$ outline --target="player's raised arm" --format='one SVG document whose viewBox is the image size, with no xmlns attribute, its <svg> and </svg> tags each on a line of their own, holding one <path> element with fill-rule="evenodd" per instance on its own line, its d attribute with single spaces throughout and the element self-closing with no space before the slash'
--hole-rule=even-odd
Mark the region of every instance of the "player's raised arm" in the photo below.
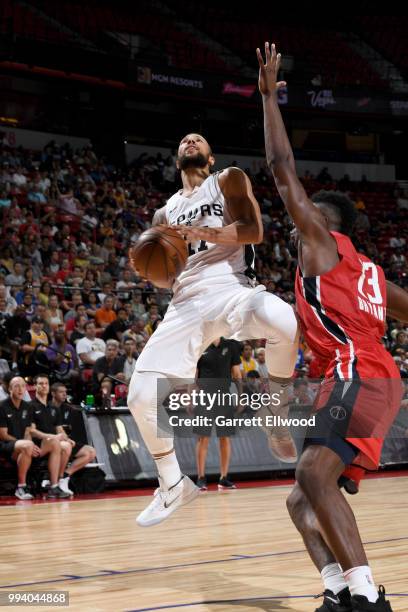
<svg viewBox="0 0 408 612">
<path fill-rule="evenodd" d="M 257 244 L 263 241 L 263 228 L 259 205 L 253 193 L 251 183 L 247 175 L 240 168 L 230 167 L 223 171 L 219 177 L 219 184 L 225 199 L 225 207 L 231 220 L 229 224 L 218 228 L 196 227 L 190 227 L 183 225 L 175 226 L 188 241 L 205 240 L 210 243 L 223 244 Z"/>
<path fill-rule="evenodd" d="M 262 96 L 264 115 L 264 132 L 267 163 L 273 174 L 277 188 L 286 208 L 302 237 L 303 241 L 327 240 L 329 233 L 324 217 L 320 210 L 315 207 L 308 197 L 296 173 L 294 157 L 282 118 L 277 99 L 277 92 L 286 82 L 277 82 L 281 54 L 277 54 L 274 44 L 265 43 L 265 63 L 259 47 L 257 51 L 259 66 L 259 89 Z"/>
<path fill-rule="evenodd" d="M 408 293 L 400 287 L 389 281 L 386 282 L 387 289 L 387 315 L 390 317 L 406 323 L 408 323 Z"/>
</svg>

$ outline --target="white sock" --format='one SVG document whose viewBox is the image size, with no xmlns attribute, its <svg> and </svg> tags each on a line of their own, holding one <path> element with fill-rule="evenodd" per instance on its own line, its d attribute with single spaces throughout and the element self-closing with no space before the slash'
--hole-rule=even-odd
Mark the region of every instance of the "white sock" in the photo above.
<svg viewBox="0 0 408 612">
<path fill-rule="evenodd" d="M 337 563 L 332 563 L 325 566 L 321 572 L 321 576 L 324 584 L 324 588 L 331 591 L 336 595 L 341 591 L 347 587 L 346 583 L 343 576 L 343 572 L 341 566 Z"/>
<path fill-rule="evenodd" d="M 182 476 L 177 458 L 174 450 L 169 454 L 155 460 L 158 471 L 161 478 L 166 488 L 170 488 L 179 482 Z"/>
<path fill-rule="evenodd" d="M 371 570 L 369 566 L 361 566 L 359 567 L 352 568 L 344 572 L 344 578 L 349 588 L 351 595 L 362 595 L 366 597 L 369 602 L 375 603 L 378 598 L 378 593 L 374 581 Z"/>
<path fill-rule="evenodd" d="M 26 482 L 25 482 L 21 484 L 19 482 L 18 487 L 25 487 L 26 486 Z"/>
</svg>

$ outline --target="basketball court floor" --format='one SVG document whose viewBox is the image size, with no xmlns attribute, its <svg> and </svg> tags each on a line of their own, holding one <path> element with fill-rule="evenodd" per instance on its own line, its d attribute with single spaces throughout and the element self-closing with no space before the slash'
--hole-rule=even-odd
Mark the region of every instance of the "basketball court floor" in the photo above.
<svg viewBox="0 0 408 612">
<path fill-rule="evenodd" d="M 286 512 L 285 501 L 291 485 L 244 487 L 235 491 L 202 493 L 196 501 L 178 511 L 167 522 L 145 530 L 136 525 L 135 517 L 146 505 L 148 498 L 133 491 L 70 501 L 30 502 L 13 502 L 0 508 L 0 591 L 37 591 L 60 590 L 69 592 L 69 611 L 166 611 L 187 610 L 193 612 L 313 611 L 322 602 L 312 598 L 323 590 L 317 572 L 309 561 L 301 539 L 292 525 Z M 364 481 L 360 495 L 349 498 L 356 513 L 376 581 L 385 585 L 394 610 L 407 612 L 408 606 L 408 475 L 395 476 Z M 64 609 L 40 606 L 37 610 Z"/>
</svg>

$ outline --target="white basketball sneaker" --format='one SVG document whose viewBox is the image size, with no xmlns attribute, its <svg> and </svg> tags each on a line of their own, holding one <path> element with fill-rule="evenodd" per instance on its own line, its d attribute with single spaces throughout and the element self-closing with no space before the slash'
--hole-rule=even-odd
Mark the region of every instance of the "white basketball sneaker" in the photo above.
<svg viewBox="0 0 408 612">
<path fill-rule="evenodd" d="M 296 446 L 288 426 L 279 424 L 279 418 L 288 419 L 289 405 L 287 401 L 287 385 L 280 385 L 281 389 L 285 394 L 281 400 L 281 404 L 279 407 L 263 406 L 258 412 L 262 420 L 261 427 L 266 434 L 269 448 L 272 454 L 283 463 L 296 463 L 298 456 Z M 278 425 L 267 425 L 267 417 L 275 417 L 278 421 Z"/>
<path fill-rule="evenodd" d="M 74 492 L 70 489 L 69 488 L 69 475 L 68 477 L 62 478 L 59 479 L 59 481 L 58 485 L 62 491 L 66 492 L 67 493 L 72 496 L 74 495 Z"/>
<path fill-rule="evenodd" d="M 281 428 L 275 428 L 279 431 L 273 430 L 266 431 L 269 448 L 272 454 L 282 462 L 285 463 L 295 463 L 298 458 L 297 450 L 294 442 L 289 430 L 286 428 L 279 427 Z"/>
<path fill-rule="evenodd" d="M 166 489 L 160 479 L 160 487 L 154 493 L 153 499 L 144 511 L 140 513 L 136 520 L 139 526 L 148 527 L 160 523 L 170 516 L 179 507 L 189 503 L 195 499 L 199 494 L 200 490 L 192 481 L 188 476 L 183 475 L 179 482 L 169 489 Z"/>
</svg>

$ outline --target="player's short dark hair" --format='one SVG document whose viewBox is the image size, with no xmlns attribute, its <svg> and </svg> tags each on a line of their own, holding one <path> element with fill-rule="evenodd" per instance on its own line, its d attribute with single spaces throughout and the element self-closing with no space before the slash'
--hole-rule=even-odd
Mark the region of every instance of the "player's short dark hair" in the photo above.
<svg viewBox="0 0 408 612">
<path fill-rule="evenodd" d="M 344 193 L 337 191 L 320 190 L 311 197 L 312 201 L 317 204 L 321 203 L 335 211 L 339 218 L 340 232 L 348 236 L 352 234 L 352 232 L 356 216 L 356 210 L 353 201 Z"/>
<path fill-rule="evenodd" d="M 58 389 L 62 387 L 66 388 L 66 385 L 62 382 L 56 382 L 52 384 L 51 389 L 50 389 L 52 393 L 56 393 L 58 390 Z"/>
<path fill-rule="evenodd" d="M 38 373 L 34 378 L 34 384 L 38 384 L 37 383 L 40 378 L 44 378 L 48 380 L 49 383 L 49 377 L 48 375 L 43 373 Z"/>
</svg>

